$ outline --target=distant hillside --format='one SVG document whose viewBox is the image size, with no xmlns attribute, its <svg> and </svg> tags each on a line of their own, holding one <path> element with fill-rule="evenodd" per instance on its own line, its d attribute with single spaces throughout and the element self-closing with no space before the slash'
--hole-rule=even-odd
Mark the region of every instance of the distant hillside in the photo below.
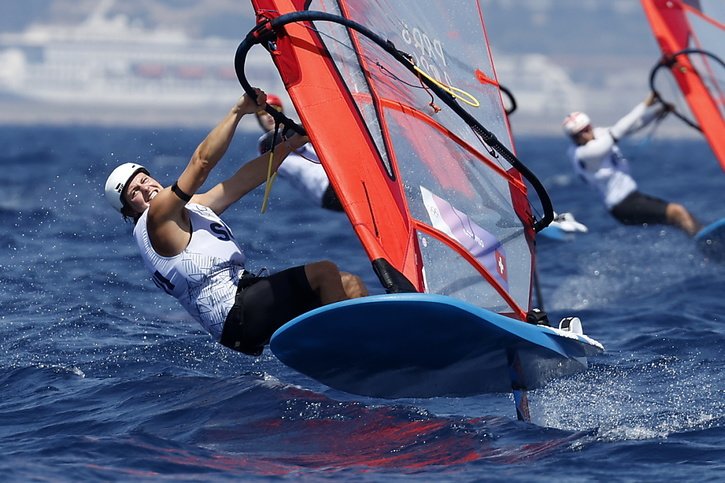
<svg viewBox="0 0 725 483">
<path fill-rule="evenodd" d="M 639 2 L 634 0 L 482 0 L 491 42 L 497 50 L 512 53 L 539 53 L 558 56 L 585 56 L 613 55 L 630 56 L 655 55 L 655 46 Z M 107 2 L 109 14 L 122 13 L 148 27 L 162 26 L 182 29 L 194 36 L 219 36 L 240 39 L 254 23 L 251 2 L 246 0 L 119 0 L 114 2 L 105 0 L 2 0 L 2 14 L 0 18 L 0 31 L 21 31 L 31 22 L 76 24 L 89 15 L 92 10 Z"/>
</svg>

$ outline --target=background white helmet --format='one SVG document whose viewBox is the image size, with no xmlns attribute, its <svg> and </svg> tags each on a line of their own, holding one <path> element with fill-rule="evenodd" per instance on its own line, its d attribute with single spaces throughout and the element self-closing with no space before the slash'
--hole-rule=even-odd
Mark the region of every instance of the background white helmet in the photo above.
<svg viewBox="0 0 725 483">
<path fill-rule="evenodd" d="M 120 212 L 124 205 L 122 199 L 122 195 L 127 183 L 140 171 L 144 172 L 148 174 L 148 170 L 142 165 L 134 163 L 125 163 L 114 169 L 109 176 L 105 184 L 105 195 L 107 200 L 116 210 Z"/>
<path fill-rule="evenodd" d="M 576 135 L 589 125 L 591 124 L 591 120 L 585 113 L 579 112 L 573 112 L 564 119 L 562 126 L 564 131 L 567 135 L 572 136 Z"/>
</svg>

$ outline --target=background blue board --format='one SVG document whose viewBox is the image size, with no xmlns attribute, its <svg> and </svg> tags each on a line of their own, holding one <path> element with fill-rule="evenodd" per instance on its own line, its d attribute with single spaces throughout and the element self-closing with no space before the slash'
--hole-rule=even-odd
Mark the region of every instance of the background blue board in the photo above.
<svg viewBox="0 0 725 483">
<path fill-rule="evenodd" d="M 538 232 L 537 236 L 540 236 L 544 238 L 559 241 L 568 241 L 573 240 L 575 234 L 570 232 L 565 231 L 559 227 L 554 225 L 550 225 Z"/>
<path fill-rule="evenodd" d="M 370 296 L 329 305 L 309 312 L 287 323 L 274 334 L 270 343 L 271 351 L 286 365 L 333 388 L 355 394 L 385 398 L 412 397 L 466 396 L 483 393 L 511 391 L 510 361 L 515 361 L 520 383 L 530 390 L 553 378 L 582 371 L 587 367 L 586 356 L 598 353 L 600 349 L 573 335 L 565 336 L 550 328 L 517 321 L 445 296 L 413 293 Z"/>
<path fill-rule="evenodd" d="M 698 248 L 708 256 L 715 259 L 725 261 L 725 218 L 722 218 L 701 229 L 694 237 Z"/>
</svg>

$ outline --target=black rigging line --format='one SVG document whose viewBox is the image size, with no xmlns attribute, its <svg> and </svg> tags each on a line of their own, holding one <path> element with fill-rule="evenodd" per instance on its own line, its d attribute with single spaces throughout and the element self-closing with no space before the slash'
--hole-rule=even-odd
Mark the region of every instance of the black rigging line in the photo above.
<svg viewBox="0 0 725 483">
<path fill-rule="evenodd" d="M 710 58 L 725 68 L 725 63 L 717 55 L 705 50 L 693 48 L 689 48 L 674 53 L 668 56 L 664 56 L 650 71 L 649 85 L 651 90 L 657 99 L 664 104 L 667 104 L 655 86 L 655 79 L 657 74 L 660 69 L 665 68 L 673 69 L 677 63 L 677 57 L 684 55 L 696 54 L 700 54 Z M 684 115 L 676 110 L 671 110 L 672 114 L 697 131 L 702 132 L 702 128 Z"/>
</svg>

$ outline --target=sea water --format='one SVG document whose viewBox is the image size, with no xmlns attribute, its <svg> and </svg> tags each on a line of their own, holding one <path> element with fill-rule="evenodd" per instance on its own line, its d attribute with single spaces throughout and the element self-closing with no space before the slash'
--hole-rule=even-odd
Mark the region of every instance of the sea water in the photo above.
<svg viewBox="0 0 725 483">
<path fill-rule="evenodd" d="M 206 132 L 198 129 L 132 129 L 93 127 L 3 127 L 0 131 L 0 364 L 0 469 L 4 481 L 264 481 L 268 480 L 421 481 L 713 481 L 725 479 L 725 266 L 704 257 L 684 234 L 668 226 L 622 227 L 607 215 L 596 195 L 571 174 L 564 138 L 519 138 L 518 155 L 543 179 L 559 212 L 570 211 L 590 229 L 567 243 L 541 239 L 537 248 L 542 305 L 554 321 L 566 315 L 579 315 L 587 333 L 607 346 L 588 371 L 530 392 L 533 423 L 517 422 L 510 394 L 463 398 L 382 400 L 359 397 L 331 390 L 283 366 L 267 350 L 259 359 L 237 354 L 214 343 L 175 301 L 154 286 L 131 239 L 131 228 L 104 201 L 101 188 L 110 170 L 122 161 L 142 162 L 165 184 L 175 179 Z M 343 269 L 361 274 L 374 293 L 382 291 L 344 214 L 320 211 L 282 180 L 275 182 L 268 212 L 261 215 L 262 189 L 255 191 L 224 214 L 246 252 L 250 268 L 275 270 L 321 258 L 333 259 Z M 642 191 L 682 203 L 705 222 L 725 216 L 725 176 L 703 141 L 669 140 L 657 137 L 623 145 Z M 254 153 L 257 133 L 240 133 L 208 183 L 227 177 Z"/>
</svg>

